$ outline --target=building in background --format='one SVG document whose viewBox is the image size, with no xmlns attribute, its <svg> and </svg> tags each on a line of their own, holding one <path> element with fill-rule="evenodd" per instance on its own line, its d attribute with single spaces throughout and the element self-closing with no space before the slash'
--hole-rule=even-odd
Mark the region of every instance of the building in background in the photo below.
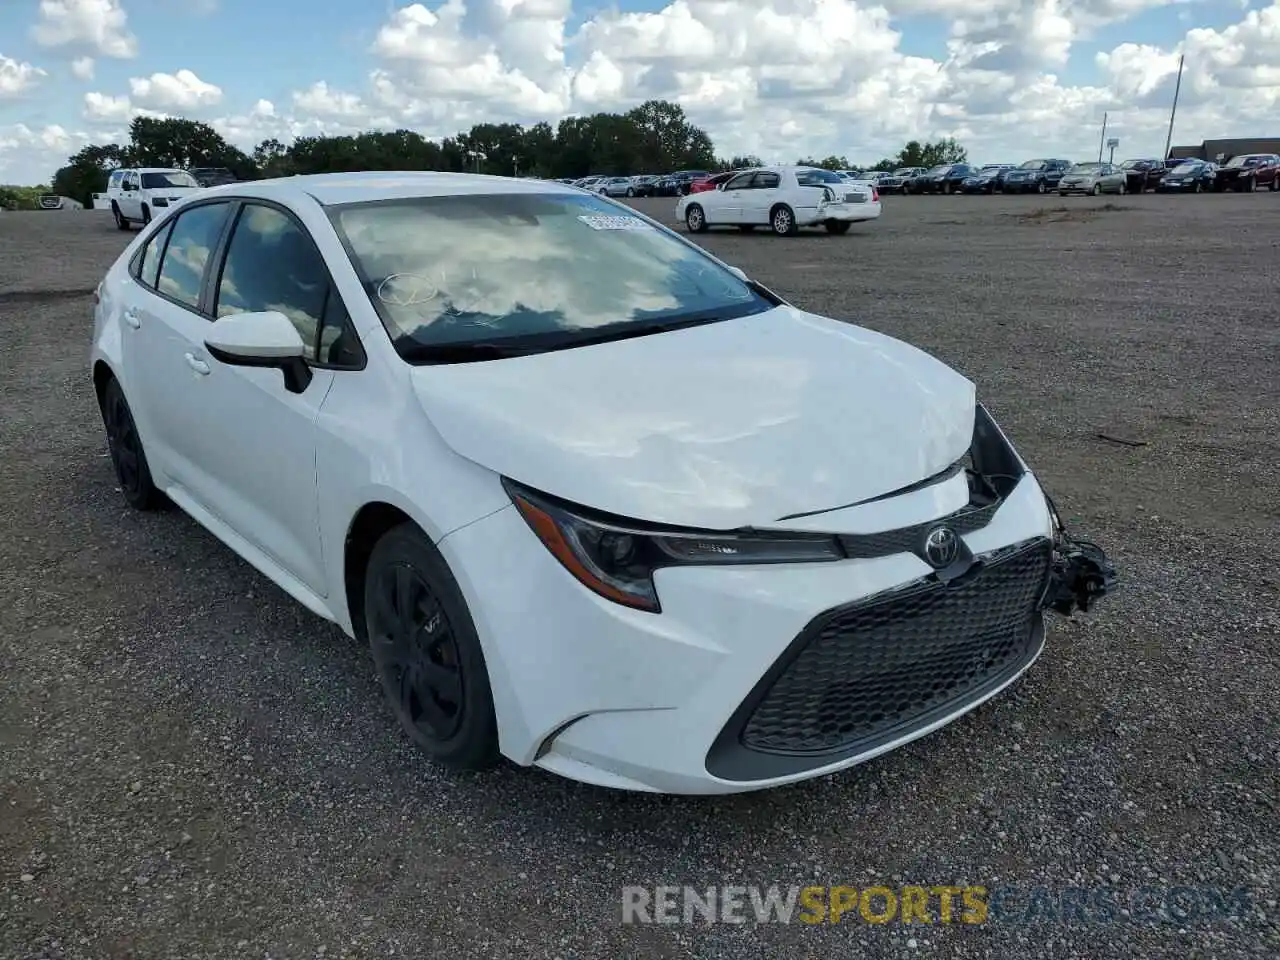
<svg viewBox="0 0 1280 960">
<path fill-rule="evenodd" d="M 1179 146 L 1171 148 L 1168 159 L 1185 159 L 1192 158 L 1215 162 L 1224 162 L 1234 156 L 1241 154 L 1280 154 L 1280 136 L 1270 138 L 1245 138 L 1205 140 L 1200 146 Z"/>
</svg>

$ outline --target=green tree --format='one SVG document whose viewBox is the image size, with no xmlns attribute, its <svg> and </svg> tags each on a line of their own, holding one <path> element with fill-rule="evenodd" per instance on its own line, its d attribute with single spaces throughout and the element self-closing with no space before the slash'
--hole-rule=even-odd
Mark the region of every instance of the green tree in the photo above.
<svg viewBox="0 0 1280 960">
<path fill-rule="evenodd" d="M 130 126 L 130 151 L 132 163 L 142 166 L 171 167 L 213 166 L 227 168 L 239 178 L 245 179 L 257 176 L 257 169 L 247 155 L 230 144 L 208 124 L 181 118 L 160 117 L 135 117 Z"/>
<path fill-rule="evenodd" d="M 105 192 L 110 171 L 118 167 L 132 162 L 130 147 L 116 144 L 88 145 L 69 158 L 68 164 L 56 172 L 51 186 L 54 193 L 74 199 L 88 207 L 92 202 L 92 194 Z"/>
</svg>

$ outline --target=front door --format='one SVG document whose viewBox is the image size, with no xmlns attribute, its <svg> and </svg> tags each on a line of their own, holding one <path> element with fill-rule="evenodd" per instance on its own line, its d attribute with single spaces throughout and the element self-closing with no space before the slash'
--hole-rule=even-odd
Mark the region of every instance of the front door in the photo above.
<svg viewBox="0 0 1280 960">
<path fill-rule="evenodd" d="M 140 175 L 134 170 L 125 175 L 122 191 L 118 202 L 122 215 L 128 219 L 137 220 L 142 220 L 142 211 Z"/>
<path fill-rule="evenodd" d="M 715 215 L 709 217 L 709 222 L 729 224 L 740 224 L 744 222 L 743 214 L 747 193 L 750 187 L 753 173 L 747 172 L 731 177 L 712 199 L 715 204 Z"/>
</svg>

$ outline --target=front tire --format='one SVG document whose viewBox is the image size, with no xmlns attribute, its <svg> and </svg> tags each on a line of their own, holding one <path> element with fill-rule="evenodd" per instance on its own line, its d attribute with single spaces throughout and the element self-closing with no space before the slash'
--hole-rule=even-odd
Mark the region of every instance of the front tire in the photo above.
<svg viewBox="0 0 1280 960">
<path fill-rule="evenodd" d="M 410 738 L 435 761 L 452 769 L 475 770 L 492 767 L 499 759 L 496 719 L 487 670 L 474 624 L 458 584 L 437 550 L 417 527 L 407 522 L 389 531 L 375 545 L 364 575 L 364 624 L 377 674 L 394 715 Z"/>
<path fill-rule="evenodd" d="M 636 194 L 635 190 L 629 187 L 626 192 L 626 197 L 631 198 L 635 198 Z"/>
<path fill-rule="evenodd" d="M 150 209 L 148 205 L 144 204 L 141 209 L 142 215 L 142 220 L 143 228 L 150 224 L 152 217 Z"/>
<path fill-rule="evenodd" d="M 130 409 L 118 381 L 113 377 L 107 383 L 102 393 L 100 407 L 107 436 L 110 455 L 122 495 L 130 507 L 142 511 L 155 510 L 163 505 L 164 497 L 154 484 L 140 436 Z"/>
<path fill-rule="evenodd" d="M 700 205 L 696 204 L 691 204 L 686 211 L 685 220 L 687 229 L 691 233 L 704 233 L 708 228 L 704 212 Z"/>
<path fill-rule="evenodd" d="M 1092 188 L 1091 192 L 1092 196 L 1096 197 L 1101 195 L 1102 191 L 1102 187 L 1100 183 L 1095 183 Z"/>
<path fill-rule="evenodd" d="M 1047 187 L 1045 181 L 1040 181 L 1037 185 L 1037 193 L 1044 195 L 1047 191 Z"/>
<path fill-rule="evenodd" d="M 794 211 L 788 206 L 784 204 L 778 204 L 770 213 L 770 225 L 775 235 L 782 236 L 794 236 L 798 230 L 795 219 Z"/>
<path fill-rule="evenodd" d="M 117 229 L 124 231 L 128 231 L 130 227 L 129 221 L 123 216 L 118 205 L 113 201 L 112 206 L 113 215 Z"/>
</svg>

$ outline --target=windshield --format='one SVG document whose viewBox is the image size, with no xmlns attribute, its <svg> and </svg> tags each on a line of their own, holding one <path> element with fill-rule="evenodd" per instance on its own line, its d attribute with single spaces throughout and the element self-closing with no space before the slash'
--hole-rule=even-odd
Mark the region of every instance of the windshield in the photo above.
<svg viewBox="0 0 1280 960">
<path fill-rule="evenodd" d="M 1258 162 L 1259 157 L 1249 156 L 1238 156 L 1233 158 L 1226 164 L 1227 168 L 1238 168 L 1255 166 Z"/>
<path fill-rule="evenodd" d="M 1183 161 L 1173 168 L 1173 172 L 1189 173 L 1198 169 L 1203 164 L 1199 161 Z"/>
<path fill-rule="evenodd" d="M 189 174 L 182 171 L 170 171 L 172 172 L 145 173 L 141 174 L 141 186 L 145 189 L 164 188 L 168 187 L 175 188 L 198 188 L 200 184 Z"/>
<path fill-rule="evenodd" d="M 952 164 L 942 164 L 934 167 L 929 170 L 928 173 L 933 175 L 944 174 L 950 171 Z"/>
<path fill-rule="evenodd" d="M 401 356 L 412 363 L 486 358 L 466 355 L 466 349 L 535 352 L 601 339 L 630 336 L 668 325 L 730 319 L 770 310 L 774 304 L 698 249 L 600 196 L 550 193 L 515 193 L 419 198 L 337 206 L 330 218 L 348 251 L 371 300 Z"/>
<path fill-rule="evenodd" d="M 900 177 L 908 176 L 913 174 L 916 172 L 916 168 L 906 167 L 908 168 L 900 168 L 894 171 L 893 175 Z"/>
<path fill-rule="evenodd" d="M 1045 167 L 1045 161 L 1041 160 L 1030 160 L 1023 163 L 1019 166 L 1019 169 L 1026 170 L 1039 170 Z"/>
<path fill-rule="evenodd" d="M 1001 165 L 988 165 L 981 168 L 980 173 L 997 173 L 1005 168 Z"/>
<path fill-rule="evenodd" d="M 817 168 L 797 169 L 795 176 L 798 184 L 802 186 L 821 186 L 825 184 L 840 184 L 844 182 L 843 178 L 834 172 Z"/>
</svg>

